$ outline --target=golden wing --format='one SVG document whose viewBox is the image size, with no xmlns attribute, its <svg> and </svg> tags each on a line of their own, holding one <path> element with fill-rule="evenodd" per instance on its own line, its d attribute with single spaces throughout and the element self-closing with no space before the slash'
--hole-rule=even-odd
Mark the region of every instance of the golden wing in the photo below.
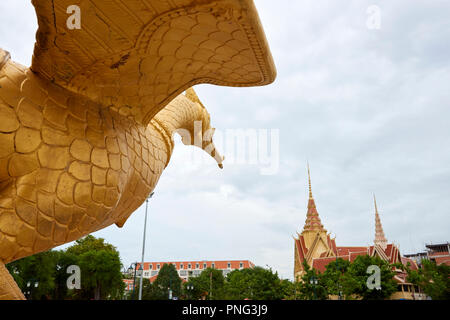
<svg viewBox="0 0 450 320">
<path fill-rule="evenodd" d="M 252 0 L 107 0 L 32 0 L 37 13 L 39 26 L 32 64 L 33 71 L 63 87 L 83 95 L 112 108 L 124 115 L 131 116 L 144 126 L 169 102 L 182 91 L 196 84 L 205 83 L 227 86 L 256 86 L 269 84 L 274 81 L 276 74 L 275 68 L 257 12 Z M 71 19 L 78 19 L 80 29 L 68 29 Z M 78 14 L 70 9 L 75 3 L 79 9 Z"/>
</svg>

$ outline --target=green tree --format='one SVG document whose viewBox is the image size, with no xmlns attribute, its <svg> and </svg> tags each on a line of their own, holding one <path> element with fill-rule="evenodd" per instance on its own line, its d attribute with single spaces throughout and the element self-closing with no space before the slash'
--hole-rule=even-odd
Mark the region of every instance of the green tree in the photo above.
<svg viewBox="0 0 450 320">
<path fill-rule="evenodd" d="M 155 292 L 156 288 L 151 283 L 149 279 L 145 278 L 143 278 L 142 299 L 143 300 L 153 300 L 166 299 L 164 298 L 159 298 L 161 294 L 157 292 Z M 140 277 L 136 277 L 136 280 L 134 294 L 132 290 L 128 293 L 127 300 L 137 300 L 139 296 L 140 281 Z"/>
<path fill-rule="evenodd" d="M 88 235 L 74 242 L 76 243 L 68 248 L 67 248 L 66 252 L 74 255 L 79 256 L 84 253 L 90 251 L 94 251 L 105 250 L 115 252 L 117 252 L 117 250 L 112 244 L 106 243 L 103 238 L 97 238 L 91 235 Z"/>
<path fill-rule="evenodd" d="M 184 296 L 188 299 L 199 299 L 203 297 L 201 296 L 207 295 L 208 299 L 221 300 L 225 298 L 224 289 L 225 279 L 221 270 L 219 270 L 212 268 L 208 268 L 203 270 L 198 277 L 191 277 L 188 282 L 184 283 Z M 194 289 L 188 289 L 188 287 L 192 287 Z"/>
<path fill-rule="evenodd" d="M 122 267 L 118 253 L 107 250 L 99 250 L 97 251 L 91 250 L 81 254 L 77 259 L 81 272 L 81 289 L 79 293 L 80 297 L 87 298 L 94 298 L 95 300 L 106 299 L 119 299 L 123 296 L 123 292 L 125 285 L 122 279 L 121 267 Z"/>
<path fill-rule="evenodd" d="M 281 281 L 279 278 L 277 272 L 273 273 L 271 269 L 265 269 L 261 267 L 253 267 L 255 268 L 250 268 L 238 270 L 234 270 L 227 275 L 227 280 L 225 284 L 225 295 L 227 299 L 233 299 L 238 300 L 242 299 L 263 300 L 275 300 L 284 298 Z"/>
<path fill-rule="evenodd" d="M 122 280 L 123 278 L 121 271 L 122 265 L 120 259 L 119 253 L 115 247 L 107 242 L 102 238 L 95 238 L 92 234 L 78 240 L 75 244 L 66 249 L 67 259 L 80 267 L 81 271 L 81 290 L 75 289 L 68 293 L 76 299 L 120 299 L 123 295 L 125 285 Z"/>
<path fill-rule="evenodd" d="M 54 272 L 55 286 L 52 298 L 54 299 L 61 300 L 69 299 L 73 298 L 74 290 L 69 290 L 67 287 L 67 280 L 70 275 L 67 272 L 68 267 L 71 265 L 77 265 L 77 256 L 69 253 L 63 250 L 54 251 L 56 262 L 54 268 Z"/>
<path fill-rule="evenodd" d="M 169 263 L 162 266 L 155 281 L 149 286 L 148 298 L 154 300 L 164 300 L 169 298 L 169 290 L 172 290 L 172 297 L 181 297 L 181 285 L 182 281 L 178 274 L 176 269 L 174 265 Z"/>
<path fill-rule="evenodd" d="M 21 289 L 29 299 L 108 299 L 116 299 L 122 297 L 125 285 L 122 280 L 121 265 L 119 254 L 115 247 L 105 242 L 103 238 L 97 238 L 89 235 L 79 240 L 72 246 L 64 250 L 57 251 L 53 250 L 37 254 L 9 263 L 7 267 Z M 67 290 L 67 280 L 69 276 L 66 269 L 71 265 L 78 265 L 81 270 L 81 290 Z M 38 287 L 33 285 L 38 281 Z"/>
<path fill-rule="evenodd" d="M 366 299 L 373 299 L 380 300 L 389 298 L 393 293 L 397 291 L 397 284 L 393 278 L 395 274 L 392 265 L 378 257 L 373 257 L 366 255 L 358 256 L 348 267 L 347 271 L 342 278 L 342 286 L 344 294 L 348 298 L 352 297 Z M 371 289 L 367 286 L 367 280 L 371 275 L 367 273 L 368 267 L 374 264 L 380 268 L 380 282 L 381 290 Z"/>
<path fill-rule="evenodd" d="M 8 264 L 7 267 L 14 278 L 19 287 L 28 299 L 49 299 L 52 297 L 55 286 L 55 270 L 57 255 L 55 251 L 47 251 L 30 256 L 13 262 Z"/>
<path fill-rule="evenodd" d="M 297 298 L 296 285 L 296 284 L 287 279 L 283 279 L 280 284 L 281 286 L 280 285 L 281 294 L 283 298 L 281 299 L 290 300 L 294 300 Z"/>
<path fill-rule="evenodd" d="M 336 260 L 328 264 L 325 271 L 321 276 L 322 282 L 326 288 L 329 295 L 343 296 L 343 288 L 344 276 L 350 266 L 350 262 L 341 258 L 337 258 Z"/>
<path fill-rule="evenodd" d="M 297 285 L 298 291 L 298 298 L 305 300 L 323 300 L 327 299 L 329 294 L 325 283 L 322 275 L 317 270 L 312 268 L 304 261 L 303 266 L 305 272 L 301 278 Z"/>
<path fill-rule="evenodd" d="M 450 267 L 444 264 L 438 265 L 434 262 L 430 261 L 426 259 L 423 259 L 421 268 L 418 270 L 412 270 L 409 268 L 407 268 L 408 275 L 407 280 L 415 285 L 419 286 L 424 292 L 434 300 L 450 300 Z"/>
</svg>

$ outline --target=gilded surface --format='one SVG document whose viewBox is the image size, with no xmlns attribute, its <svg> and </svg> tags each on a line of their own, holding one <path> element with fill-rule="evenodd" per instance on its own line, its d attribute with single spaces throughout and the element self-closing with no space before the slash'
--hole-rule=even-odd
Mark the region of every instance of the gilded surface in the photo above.
<svg viewBox="0 0 450 320">
<path fill-rule="evenodd" d="M 170 159 L 173 147 L 172 134 L 180 128 L 194 136 L 194 121 L 202 121 L 202 133 L 211 128 L 209 115 L 193 90 L 188 88 L 195 84 L 204 83 L 232 86 L 266 85 L 275 79 L 275 68 L 252 0 L 196 1 L 179 0 L 165 1 L 107 1 L 77 0 L 82 16 L 80 30 L 66 30 L 67 8 L 74 1 L 56 0 L 52 1 L 34 0 L 39 26 L 32 66 L 27 68 L 11 61 L 8 53 L 0 49 L 0 299 L 24 299 L 23 295 L 5 268 L 6 263 L 61 245 L 113 224 L 121 227 L 132 212 L 139 207 L 154 188 Z M 221 167 L 222 157 L 215 150 L 211 136 L 198 147 L 209 147 L 208 151 Z M 186 144 L 193 144 L 194 139 L 183 139 Z"/>
</svg>

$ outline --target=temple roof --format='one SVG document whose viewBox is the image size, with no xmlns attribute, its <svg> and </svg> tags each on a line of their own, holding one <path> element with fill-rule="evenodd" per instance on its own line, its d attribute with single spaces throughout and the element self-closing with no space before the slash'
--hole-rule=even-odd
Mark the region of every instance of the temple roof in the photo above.
<svg viewBox="0 0 450 320">
<path fill-rule="evenodd" d="M 304 230 L 307 230 L 326 231 L 323 226 L 320 219 L 315 203 L 314 199 L 312 195 L 311 180 L 310 175 L 309 164 L 308 166 L 308 173 L 309 191 L 309 195 L 308 206 L 305 224 L 304 226 Z"/>
<path fill-rule="evenodd" d="M 384 233 L 379 215 L 377 207 L 375 195 L 374 195 L 375 215 L 375 237 L 374 244 L 378 245 L 385 250 L 387 245 L 387 240 Z"/>
</svg>

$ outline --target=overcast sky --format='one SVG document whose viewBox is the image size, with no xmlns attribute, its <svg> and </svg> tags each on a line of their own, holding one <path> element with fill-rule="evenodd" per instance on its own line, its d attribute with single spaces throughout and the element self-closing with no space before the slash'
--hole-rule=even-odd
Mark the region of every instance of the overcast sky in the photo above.
<svg viewBox="0 0 450 320">
<path fill-rule="evenodd" d="M 261 175 L 261 164 L 224 163 L 223 171 L 200 150 L 177 143 L 171 162 L 161 177 L 150 204 L 145 261 L 210 260 L 246 259 L 260 266 L 271 266 L 284 278 L 293 278 L 294 235 L 304 227 L 307 201 L 307 160 L 311 169 L 313 194 L 323 225 L 336 239 L 338 245 L 370 245 L 375 237 L 373 196 L 375 192 L 385 234 L 389 241 L 398 244 L 403 254 L 424 250 L 424 243 L 449 241 L 450 175 L 450 47 L 450 1 L 364 1 L 307 0 L 291 1 L 255 0 L 277 67 L 278 77 L 272 85 L 255 88 L 231 88 L 202 85 L 194 87 L 211 114 L 212 124 L 220 133 L 232 129 L 279 129 L 279 167 L 275 174 Z M 11 52 L 13 60 L 30 65 L 37 25 L 33 7 L 28 0 L 0 1 L 0 47 Z M 144 209 L 143 205 L 127 222 L 122 229 L 112 226 L 93 234 L 118 247 L 125 266 L 141 258 Z M 367 11 L 371 5 L 378 5 L 381 21 L 373 24 L 373 11 Z M 227 158 L 226 145 L 219 140 L 218 147 Z"/>
</svg>

